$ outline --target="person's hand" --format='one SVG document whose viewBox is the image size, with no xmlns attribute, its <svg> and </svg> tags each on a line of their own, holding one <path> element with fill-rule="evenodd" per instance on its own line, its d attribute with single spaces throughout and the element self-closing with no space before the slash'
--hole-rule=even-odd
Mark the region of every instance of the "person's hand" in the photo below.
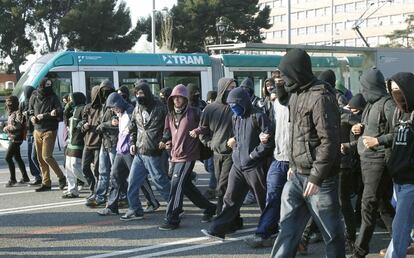
<svg viewBox="0 0 414 258">
<path fill-rule="evenodd" d="M 57 112 L 56 109 L 55 109 L 51 111 L 50 115 L 54 117 L 55 116 L 57 116 Z"/>
<path fill-rule="evenodd" d="M 190 130 L 189 135 L 193 138 L 197 138 L 198 134 L 196 133 L 196 129 L 195 129 L 191 131 Z"/>
<path fill-rule="evenodd" d="M 236 141 L 234 137 L 233 137 L 229 139 L 228 138 L 227 145 L 227 146 L 233 149 L 236 145 Z"/>
<path fill-rule="evenodd" d="M 168 150 L 171 150 L 172 146 L 172 145 L 171 141 L 168 141 L 165 146 L 167 147 L 164 149 Z"/>
<path fill-rule="evenodd" d="M 318 193 L 319 193 L 320 189 L 320 187 L 313 183 L 309 182 L 308 182 L 305 190 L 303 196 L 305 197 L 309 197 Z"/>
<path fill-rule="evenodd" d="M 287 180 L 291 180 L 294 175 L 294 173 L 292 169 L 290 168 L 289 167 L 287 174 Z"/>
<path fill-rule="evenodd" d="M 136 146 L 135 145 L 131 145 L 130 148 L 130 153 L 131 155 L 135 155 L 136 153 Z"/>
<path fill-rule="evenodd" d="M 90 127 L 89 123 L 85 123 L 83 126 L 83 127 L 85 130 L 89 130 L 90 128 Z"/>
<path fill-rule="evenodd" d="M 346 154 L 348 153 L 349 149 L 349 147 L 347 145 L 341 144 L 341 153 L 345 155 Z"/>
<path fill-rule="evenodd" d="M 119 124 L 119 120 L 117 119 L 112 119 L 111 123 L 113 127 L 114 126 L 118 126 Z"/>
<path fill-rule="evenodd" d="M 271 135 L 266 133 L 261 132 L 259 135 L 260 140 L 262 144 L 266 144 L 268 141 Z"/>
<path fill-rule="evenodd" d="M 166 149 L 166 144 L 162 142 L 160 142 L 159 145 L 159 149 Z"/>
<path fill-rule="evenodd" d="M 361 135 L 362 133 L 362 131 L 363 125 L 360 123 L 353 125 L 351 129 L 351 132 L 355 135 Z"/>
<path fill-rule="evenodd" d="M 35 116 L 32 116 L 34 117 L 30 117 L 32 118 L 30 119 L 32 123 L 32 124 L 36 124 L 37 121 Z"/>
<path fill-rule="evenodd" d="M 40 121 L 41 120 L 43 119 L 44 115 L 42 114 L 38 114 L 36 117 L 36 119 Z"/>
<path fill-rule="evenodd" d="M 379 143 L 377 138 L 369 136 L 364 136 L 363 138 L 363 142 L 364 146 L 368 149 L 373 148 L 379 146 Z"/>
</svg>

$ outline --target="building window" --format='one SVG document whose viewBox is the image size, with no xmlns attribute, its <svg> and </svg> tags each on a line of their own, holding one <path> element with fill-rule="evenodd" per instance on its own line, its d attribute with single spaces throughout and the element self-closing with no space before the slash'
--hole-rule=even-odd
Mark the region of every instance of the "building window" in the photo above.
<svg viewBox="0 0 414 258">
<path fill-rule="evenodd" d="M 352 28 L 355 23 L 355 21 L 346 21 L 345 24 L 345 29 L 352 29 Z"/>
<path fill-rule="evenodd" d="M 401 14 L 397 15 L 394 15 L 390 16 L 390 24 L 400 24 L 404 22 L 404 16 Z"/>
<path fill-rule="evenodd" d="M 358 1 L 360 2 L 356 2 L 355 5 L 355 9 L 358 10 L 364 10 L 366 7 L 366 2 L 364 1 Z"/>
<path fill-rule="evenodd" d="M 315 17 L 315 10 L 313 9 L 311 10 L 307 10 L 306 12 L 306 16 L 307 18 L 311 18 Z"/>
<path fill-rule="evenodd" d="M 345 46 L 354 47 L 355 45 L 355 39 L 349 39 L 345 40 Z"/>
<path fill-rule="evenodd" d="M 316 33 L 321 33 L 325 32 L 325 26 L 323 25 L 317 25 L 316 28 Z"/>
<path fill-rule="evenodd" d="M 306 27 L 300 27 L 302 28 L 298 28 L 298 35 L 306 35 Z"/>
<path fill-rule="evenodd" d="M 378 18 L 376 17 L 372 17 L 374 18 L 370 18 L 366 20 L 367 26 L 368 27 L 377 27 L 378 25 Z"/>
<path fill-rule="evenodd" d="M 266 32 L 266 39 L 272 39 L 273 37 L 273 32 Z"/>
<path fill-rule="evenodd" d="M 391 24 L 391 17 L 389 16 L 382 16 L 384 17 L 379 17 L 378 20 L 379 26 L 387 26 Z"/>
<path fill-rule="evenodd" d="M 296 36 L 297 34 L 297 29 L 291 29 L 291 36 Z"/>
<path fill-rule="evenodd" d="M 315 26 L 310 26 L 312 27 L 308 27 L 306 28 L 307 32 L 306 32 L 308 35 L 316 33 L 315 32 Z"/>
<path fill-rule="evenodd" d="M 335 13 L 343 13 L 344 11 L 344 5 L 342 4 L 340 5 L 335 5 Z"/>
<path fill-rule="evenodd" d="M 349 4 L 345 4 L 345 12 L 347 12 L 347 13 L 355 11 L 355 3 L 347 3 Z"/>
<path fill-rule="evenodd" d="M 300 11 L 302 12 L 298 12 L 298 18 L 299 20 L 303 20 L 306 19 L 306 12 L 304 11 Z"/>
<path fill-rule="evenodd" d="M 315 13 L 316 17 L 321 17 L 326 15 L 325 8 L 318 8 L 320 9 L 316 9 Z"/>
<path fill-rule="evenodd" d="M 344 24 L 344 22 L 336 22 L 334 26 L 335 30 L 344 30 L 345 29 Z"/>
</svg>

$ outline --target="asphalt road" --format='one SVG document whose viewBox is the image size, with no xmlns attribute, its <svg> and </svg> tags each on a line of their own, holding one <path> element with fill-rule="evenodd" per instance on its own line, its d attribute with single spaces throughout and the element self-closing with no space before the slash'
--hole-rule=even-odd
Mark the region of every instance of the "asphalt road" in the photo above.
<svg viewBox="0 0 414 258">
<path fill-rule="evenodd" d="M 200 222 L 202 212 L 186 199 L 184 203 L 185 214 L 179 229 L 172 231 L 159 231 L 157 227 L 163 222 L 165 210 L 165 202 L 155 213 L 147 214 L 143 220 L 127 222 L 120 221 L 118 216 L 102 217 L 97 215 L 96 210 L 84 206 L 84 198 L 90 194 L 85 190 L 81 193 L 81 198 L 75 199 L 61 199 L 61 192 L 57 187 L 57 179 L 52 172 L 53 192 L 35 193 L 34 188 L 24 185 L 8 188 L 3 187 L 10 176 L 4 158 L 4 151 L 0 151 L 0 257 L 97 257 L 221 257 L 269 257 L 272 248 L 252 249 L 245 245 L 242 240 L 253 233 L 259 217 L 259 208 L 255 205 L 242 207 L 242 215 L 245 221 L 244 229 L 228 236 L 227 240 L 223 242 L 209 240 L 201 234 L 200 230 L 209 226 Z M 389 237 L 379 228 L 375 233 L 371 246 L 372 252 L 368 257 L 378 257 L 378 251 L 388 245 Z M 204 192 L 208 184 L 208 176 L 199 162 L 195 170 L 198 174 L 197 186 Z M 324 246 L 321 242 L 309 246 L 309 255 L 304 257 L 324 257 Z M 59 163 L 63 165 L 63 156 L 61 152 L 55 152 Z M 17 178 L 20 179 L 20 174 L 17 170 Z M 155 192 L 160 199 L 159 193 Z M 121 213 L 125 212 L 124 208 Z"/>
</svg>

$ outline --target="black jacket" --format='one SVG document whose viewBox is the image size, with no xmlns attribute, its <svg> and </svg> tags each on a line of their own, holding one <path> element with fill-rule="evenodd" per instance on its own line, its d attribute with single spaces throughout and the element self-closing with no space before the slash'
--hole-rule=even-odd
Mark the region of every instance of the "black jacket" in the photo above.
<svg viewBox="0 0 414 258">
<path fill-rule="evenodd" d="M 101 104 L 99 96 L 99 86 L 94 86 L 91 91 L 91 95 L 92 103 L 87 104 L 84 108 L 82 116 L 82 121 L 80 121 L 79 126 L 85 135 L 84 139 L 85 147 L 92 149 L 99 149 L 101 145 L 102 139 L 98 131 L 97 132 L 97 127 L 100 123 L 101 111 Z M 89 128 L 85 128 L 85 123 L 89 123 Z"/>
<path fill-rule="evenodd" d="M 232 119 L 233 113 L 227 103 L 225 98 L 227 98 L 226 92 L 228 87 L 234 80 L 230 78 L 221 78 L 218 83 L 218 95 L 213 103 L 207 105 L 201 115 L 200 126 L 203 127 L 208 128 L 209 133 L 203 134 L 200 135 L 200 139 L 203 144 L 212 150 L 217 154 L 229 154 L 233 151 L 227 145 L 227 140 L 233 137 L 233 130 Z"/>
<path fill-rule="evenodd" d="M 85 105 L 86 101 L 86 97 L 83 93 L 79 92 L 74 92 L 72 95 L 72 103 L 70 103 L 70 108 L 73 112 L 67 117 L 68 125 L 68 144 L 66 150 L 66 156 L 81 158 L 82 156 L 84 145 L 84 134 L 79 126 L 79 123 L 82 119 L 83 112 Z"/>
<path fill-rule="evenodd" d="M 159 143 L 162 139 L 165 119 L 167 112 L 165 105 L 159 100 L 154 97 L 148 85 L 146 84 L 139 84 L 136 88 L 143 91 L 145 95 L 145 106 L 137 103 L 132 115 L 129 129 L 131 134 L 131 145 L 136 145 L 138 153 L 151 156 L 160 156 L 162 152 L 159 148 Z"/>
<path fill-rule="evenodd" d="M 233 115 L 234 136 L 237 142 L 232 154 L 233 164 L 241 169 L 246 169 L 254 167 L 261 166 L 266 156 L 271 153 L 274 147 L 274 140 L 272 136 L 265 145 L 260 142 L 259 135 L 261 132 L 272 135 L 274 131 L 268 118 L 262 111 L 252 106 L 247 92 L 241 88 L 234 88 L 229 94 L 227 101 L 229 103 L 234 103 L 238 104 L 244 108 L 244 112 L 242 116 Z"/>
<path fill-rule="evenodd" d="M 299 173 L 309 176 L 308 180 L 316 185 L 320 186 L 324 179 L 337 174 L 339 170 L 340 152 L 340 117 L 339 108 L 332 87 L 324 82 L 318 80 L 313 76 L 310 57 L 306 52 L 300 49 L 293 49 L 286 54 L 282 59 L 279 68 L 286 78 L 286 89 L 292 93 L 289 103 L 290 113 L 290 145 L 289 160 L 291 169 Z"/>
<path fill-rule="evenodd" d="M 393 118 L 394 137 L 393 138 L 391 154 L 387 165 L 388 171 L 392 177 L 394 182 L 398 184 L 414 184 L 414 115 L 414 74 L 410 73 L 397 73 L 391 77 L 391 80 L 397 83 L 405 101 L 402 101 L 397 98 L 393 98 L 397 104 L 397 108 Z"/>
<path fill-rule="evenodd" d="M 392 141 L 392 133 L 389 132 L 389 124 L 392 120 L 393 115 L 395 108 L 395 104 L 386 91 L 384 78 L 381 72 L 374 68 L 372 68 L 363 73 L 360 80 L 362 87 L 362 93 L 367 103 L 367 104 L 363 112 L 361 122 L 364 125 L 362 137 L 359 138 L 358 143 L 358 150 L 361 160 L 372 162 L 384 162 L 389 151 L 389 148 L 385 147 L 390 145 Z M 368 149 L 364 146 L 363 141 L 363 136 L 369 136 L 378 138 L 380 146 Z"/>
<path fill-rule="evenodd" d="M 104 91 L 110 92 L 114 92 L 114 88 L 113 88 L 112 84 L 105 84 L 100 86 L 99 87 L 99 97 L 102 104 L 101 111 L 101 115 L 99 123 L 97 130 L 100 134 L 102 138 L 102 143 L 104 148 L 109 149 L 115 147 L 117 143 L 119 130 L 118 126 L 112 126 L 112 119 L 118 119 L 115 113 L 109 108 L 107 108 L 104 96 Z"/>
<path fill-rule="evenodd" d="M 31 121 L 30 120 L 30 115 L 33 110 L 30 110 L 29 107 L 30 99 L 33 94 L 37 94 L 35 90 L 32 86 L 26 86 L 24 90 L 25 101 L 24 99 L 24 101 L 20 103 L 19 109 L 24 118 L 24 123 L 26 124 L 27 134 L 29 136 L 33 135 L 34 127 Z"/>
<path fill-rule="evenodd" d="M 43 132 L 53 130 L 53 131 L 58 129 L 59 121 L 62 120 L 63 112 L 62 106 L 58 97 L 54 92 L 52 87 L 48 87 L 43 89 L 38 89 L 37 94 L 33 94 L 29 102 L 29 106 L 30 114 L 30 118 L 39 114 L 43 114 L 43 119 L 39 121 L 36 118 L 36 122 L 34 125 L 34 129 L 38 131 Z M 58 111 L 56 116 L 51 116 L 50 113 L 54 110 Z"/>
</svg>

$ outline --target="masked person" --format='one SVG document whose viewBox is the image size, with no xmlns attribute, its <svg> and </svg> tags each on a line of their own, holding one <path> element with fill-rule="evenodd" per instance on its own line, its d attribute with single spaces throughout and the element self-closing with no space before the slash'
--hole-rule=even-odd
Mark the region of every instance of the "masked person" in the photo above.
<svg viewBox="0 0 414 258">
<path fill-rule="evenodd" d="M 345 258 L 345 246 L 344 233 L 338 195 L 338 180 L 340 153 L 340 117 L 339 108 L 332 87 L 325 82 L 317 80 L 313 74 L 310 56 L 303 49 L 292 49 L 283 57 L 279 66 L 282 78 L 285 82 L 285 88 L 291 95 L 289 102 L 290 123 L 289 136 L 289 170 L 287 174 L 288 180 L 283 188 L 282 195 L 280 226 L 280 230 L 273 247 L 271 257 L 295 257 L 300 239 L 308 220 L 312 216 L 324 236 L 326 254 L 328 258 L 336 257 Z"/>
<path fill-rule="evenodd" d="M 13 161 L 13 157 L 15 159 L 18 165 L 22 175 L 22 179 L 18 183 L 24 184 L 30 182 L 30 180 L 27 174 L 25 165 L 21 157 L 20 146 L 24 140 L 25 128 L 22 114 L 19 110 L 19 104 L 17 96 L 8 96 L 6 99 L 6 109 L 8 116 L 7 124 L 2 130 L 8 134 L 9 141 L 9 145 L 6 154 L 5 159 L 8 165 L 10 174 L 10 180 L 7 182 L 6 187 L 12 187 L 17 183 L 15 171 L 15 165 Z"/>
<path fill-rule="evenodd" d="M 42 185 L 36 189 L 36 192 L 51 191 L 50 169 L 51 167 L 59 179 L 59 187 L 62 191 L 66 185 L 66 178 L 53 156 L 53 152 L 56 139 L 59 121 L 62 121 L 63 110 L 58 96 L 54 93 L 53 88 L 52 81 L 44 77 L 39 86 L 38 94 L 34 96 L 30 103 L 29 109 L 34 111 L 30 114 L 30 119 L 34 126 L 34 136 L 36 149 L 39 163 L 41 168 L 42 176 Z"/>
<path fill-rule="evenodd" d="M 190 106 L 188 89 L 184 85 L 180 84 L 174 88 L 171 95 L 168 100 L 168 113 L 166 117 L 165 124 L 164 134 L 159 146 L 162 149 L 167 148 L 171 149 L 171 159 L 174 171 L 171 182 L 171 189 L 166 214 L 166 221 L 163 225 L 159 226 L 159 230 L 173 230 L 179 228 L 180 218 L 180 214 L 183 209 L 183 200 L 184 194 L 199 208 L 204 209 L 204 214 L 200 222 L 209 222 L 215 213 L 216 206 L 207 200 L 194 185 L 191 180 L 190 176 L 196 162 L 200 157 L 200 151 L 199 140 L 196 133 L 188 134 L 198 127 L 200 114 L 199 109 Z"/>
<path fill-rule="evenodd" d="M 159 100 L 154 97 L 147 83 L 139 83 L 135 88 L 137 104 L 133 112 L 129 129 L 131 133 L 130 153 L 134 156 L 128 181 L 129 183 L 127 196 L 129 205 L 128 211 L 120 219 L 126 221 L 139 219 L 143 218 L 144 210 L 139 199 L 139 190 L 145 182 L 146 178 L 150 175 L 156 188 L 160 193 L 163 199 L 168 202 L 171 185 L 166 173 L 161 166 L 161 155 L 163 150 L 159 150 L 159 143 L 162 138 L 166 113 L 166 109 Z M 151 211 L 158 209 L 159 205 L 154 207 L 150 205 Z"/>
<path fill-rule="evenodd" d="M 233 149 L 232 157 L 233 163 L 229 174 L 226 192 L 223 199 L 224 203 L 222 212 L 213 220 L 209 230 L 203 229 L 202 233 L 210 237 L 224 239 L 226 234 L 238 229 L 235 225 L 241 224 L 240 211 L 244 199 L 249 189 L 254 194 L 262 212 L 265 208 L 266 188 L 266 172 L 261 165 L 267 153 L 272 151 L 274 144 L 273 137 L 266 143 L 261 143 L 259 136 L 261 133 L 273 135 L 273 129 L 269 120 L 265 114 L 258 109 L 253 107 L 247 92 L 241 88 L 236 88 L 230 91 L 227 100 L 233 113 L 233 130 L 234 136 L 226 144 Z"/>
</svg>

